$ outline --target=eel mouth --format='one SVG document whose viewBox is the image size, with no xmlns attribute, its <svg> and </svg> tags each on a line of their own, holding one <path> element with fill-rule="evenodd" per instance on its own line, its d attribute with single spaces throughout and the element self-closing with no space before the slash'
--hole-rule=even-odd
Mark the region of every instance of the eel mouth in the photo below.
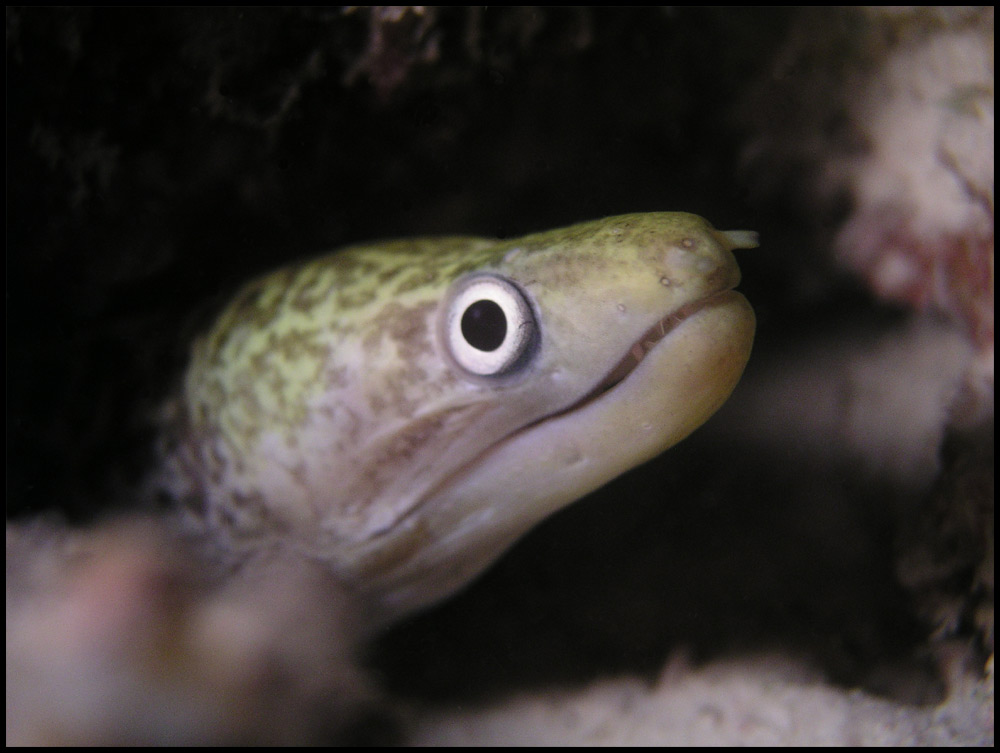
<svg viewBox="0 0 1000 753">
<path fill-rule="evenodd" d="M 601 396 L 625 380 L 657 344 L 685 321 L 697 313 L 730 300 L 739 294 L 732 289 L 726 289 L 689 303 L 672 312 L 656 322 L 634 343 L 622 358 L 594 388 L 564 412 L 575 410 Z"/>
<path fill-rule="evenodd" d="M 447 473 L 421 494 L 421 501 L 406 513 L 406 517 L 412 516 L 429 500 L 434 498 L 444 489 L 448 488 L 455 479 L 478 465 L 499 447 L 547 422 L 554 421 L 597 402 L 607 393 L 626 380 L 645 358 L 664 338 L 698 313 L 731 302 L 742 295 L 730 287 L 684 305 L 663 317 L 646 330 L 630 347 L 620 360 L 599 383 L 576 401 L 560 410 L 542 416 L 501 437 L 478 453 Z M 384 535 L 392 527 L 377 532 Z"/>
</svg>

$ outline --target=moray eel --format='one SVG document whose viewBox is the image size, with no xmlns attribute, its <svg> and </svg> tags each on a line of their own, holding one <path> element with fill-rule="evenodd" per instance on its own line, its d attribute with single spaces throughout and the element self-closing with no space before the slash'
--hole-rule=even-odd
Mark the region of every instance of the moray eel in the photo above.
<svg viewBox="0 0 1000 753">
<path fill-rule="evenodd" d="M 506 241 L 466 237 L 425 238 L 353 247 L 273 273 L 246 286 L 195 346 L 180 402 L 171 467 L 172 489 L 196 505 L 213 538 L 237 553 L 279 544 L 324 561 L 386 622 L 442 599 L 469 582 L 538 521 L 683 439 L 716 411 L 732 392 L 749 356 L 756 322 L 751 306 L 734 288 L 741 277 L 731 250 L 757 246 L 755 233 L 717 231 L 700 217 L 680 212 L 618 216 Z"/>
</svg>

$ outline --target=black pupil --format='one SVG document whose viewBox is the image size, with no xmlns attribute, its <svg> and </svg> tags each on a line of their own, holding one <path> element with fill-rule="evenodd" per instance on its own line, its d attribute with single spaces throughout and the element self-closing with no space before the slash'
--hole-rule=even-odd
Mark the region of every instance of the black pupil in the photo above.
<svg viewBox="0 0 1000 753">
<path fill-rule="evenodd" d="M 482 351 L 493 351 L 500 347 L 504 341 L 507 331 L 506 317 L 501 307 L 494 301 L 485 299 L 477 301 L 468 307 L 462 316 L 461 325 L 462 334 L 471 346 Z"/>
</svg>

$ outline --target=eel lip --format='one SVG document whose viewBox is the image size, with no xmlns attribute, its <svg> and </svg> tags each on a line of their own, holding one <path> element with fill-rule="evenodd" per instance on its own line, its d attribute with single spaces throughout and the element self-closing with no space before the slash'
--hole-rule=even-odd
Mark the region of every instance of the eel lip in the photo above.
<svg viewBox="0 0 1000 753">
<path fill-rule="evenodd" d="M 730 299 L 738 293 L 731 289 L 725 289 L 686 304 L 659 320 L 636 341 L 618 363 L 596 386 L 570 409 L 574 410 L 599 397 L 619 384 L 629 375 L 658 343 L 681 324 L 698 312 Z"/>
</svg>

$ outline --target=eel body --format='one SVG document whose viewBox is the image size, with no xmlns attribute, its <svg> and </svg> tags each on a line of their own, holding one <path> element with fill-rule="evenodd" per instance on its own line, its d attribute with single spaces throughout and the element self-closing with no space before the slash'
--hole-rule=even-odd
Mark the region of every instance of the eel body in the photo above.
<svg viewBox="0 0 1000 753">
<path fill-rule="evenodd" d="M 753 310 L 735 288 L 741 276 L 731 250 L 756 246 L 754 233 L 717 231 L 701 218 L 684 212 L 622 215 L 507 241 L 465 237 L 428 238 L 355 246 L 275 272 L 246 286 L 195 345 L 179 401 L 168 468 L 171 490 L 194 504 L 212 536 L 236 553 L 279 544 L 325 562 L 386 621 L 434 602 L 461 588 L 539 520 L 680 441 L 712 415 L 733 391 L 749 356 L 755 325 Z"/>
</svg>

